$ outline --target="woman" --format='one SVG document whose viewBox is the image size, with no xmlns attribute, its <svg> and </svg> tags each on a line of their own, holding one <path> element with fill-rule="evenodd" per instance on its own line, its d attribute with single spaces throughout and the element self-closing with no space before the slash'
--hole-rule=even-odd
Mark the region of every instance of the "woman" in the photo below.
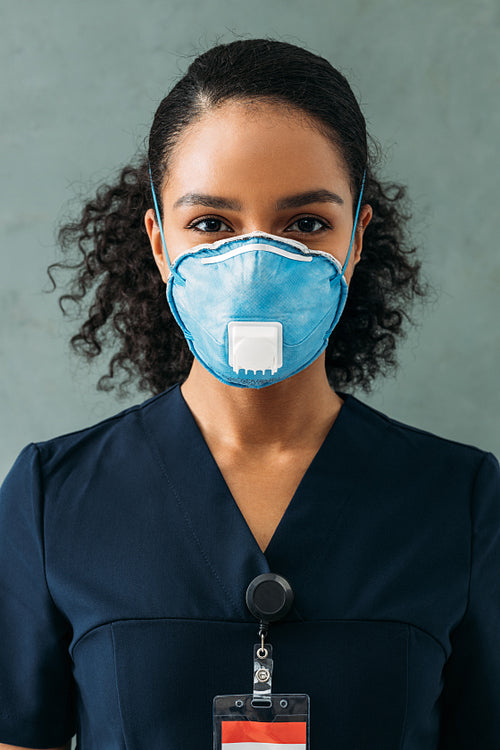
<svg viewBox="0 0 500 750">
<path fill-rule="evenodd" d="M 63 246 L 76 242 L 83 255 L 71 292 L 61 300 L 90 301 L 89 316 L 72 343 L 91 358 L 109 341 L 121 343 L 100 386 L 107 388 L 120 368 L 154 397 L 92 427 L 24 448 L 3 486 L 0 508 L 1 631 L 0 741 L 17 747 L 62 747 L 76 731 L 79 748 L 208 748 L 212 742 L 214 696 L 252 692 L 251 649 L 260 634 L 246 597 L 251 582 L 262 573 L 282 576 L 293 589 L 293 603 L 266 633 L 276 659 L 271 693 L 310 696 L 309 741 L 312 748 L 439 750 L 497 747 L 500 737 L 500 471 L 494 455 L 393 420 L 343 390 L 358 385 L 368 391 L 374 376 L 395 366 L 394 350 L 412 299 L 426 292 L 405 235 L 404 189 L 382 186 L 375 176 L 362 113 L 345 78 L 324 59 L 293 45 L 270 40 L 245 40 L 215 47 L 199 57 L 158 107 L 151 130 L 148 153 L 85 206 L 81 220 L 61 229 Z M 226 739 L 217 736 L 214 747 L 242 747 Z M 244 747 L 271 747 L 250 737 Z M 285 746 L 306 747 L 303 740 Z"/>
</svg>

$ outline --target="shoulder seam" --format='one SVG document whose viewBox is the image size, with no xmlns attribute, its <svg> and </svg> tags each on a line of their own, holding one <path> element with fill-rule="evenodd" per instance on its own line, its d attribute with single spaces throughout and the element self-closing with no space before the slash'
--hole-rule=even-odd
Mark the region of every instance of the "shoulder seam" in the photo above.
<svg viewBox="0 0 500 750">
<path fill-rule="evenodd" d="M 485 450 L 473 445 L 439 435 L 430 431 L 397 420 L 367 404 L 356 397 L 352 396 L 360 406 L 375 414 L 386 423 L 393 426 L 433 438 L 437 440 L 462 447 L 468 448 L 484 456 L 489 452 Z"/>
<path fill-rule="evenodd" d="M 175 384 L 155 396 L 153 396 L 140 404 L 136 404 L 129 407 L 114 415 L 112 415 L 91 425 L 58 435 L 32 444 L 38 448 L 44 445 L 60 439 L 75 436 L 89 431 L 112 422 L 122 419 L 131 413 L 141 410 L 151 403 L 166 395 L 170 391 L 178 384 Z"/>
<path fill-rule="evenodd" d="M 45 586 L 53 606 L 57 612 L 64 616 L 54 600 L 47 580 L 46 559 L 45 526 L 45 519 L 46 511 L 45 502 L 44 479 L 42 465 L 42 461 L 39 448 L 36 443 L 31 443 L 30 446 L 33 446 L 36 456 L 38 481 L 40 500 L 39 512 L 40 516 L 40 536 L 42 559 L 43 576 L 45 582 Z"/>
<path fill-rule="evenodd" d="M 476 495 L 476 487 L 479 476 L 487 459 L 492 455 L 490 452 L 486 452 L 479 464 L 472 483 L 470 498 L 470 547 L 469 570 L 469 574 L 467 592 L 467 601 L 464 613 L 457 627 L 464 621 L 468 613 L 470 605 L 470 600 L 473 562 L 474 530 L 474 503 Z"/>
</svg>

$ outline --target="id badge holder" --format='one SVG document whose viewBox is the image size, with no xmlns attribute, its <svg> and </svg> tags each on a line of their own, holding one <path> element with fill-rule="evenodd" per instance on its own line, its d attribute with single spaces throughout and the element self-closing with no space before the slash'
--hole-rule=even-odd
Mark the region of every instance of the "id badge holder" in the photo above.
<svg viewBox="0 0 500 750">
<path fill-rule="evenodd" d="M 247 590 L 246 601 L 250 610 L 260 621 L 259 633 L 260 643 L 253 644 L 253 693 L 244 693 L 232 695 L 216 695 L 213 700 L 213 750 L 267 750 L 282 747 L 288 750 L 309 750 L 310 700 L 307 694 L 272 694 L 273 648 L 269 642 L 265 642 L 269 623 L 284 616 L 289 609 L 293 600 L 293 592 L 286 579 L 276 574 L 262 574 L 253 580 Z"/>
</svg>

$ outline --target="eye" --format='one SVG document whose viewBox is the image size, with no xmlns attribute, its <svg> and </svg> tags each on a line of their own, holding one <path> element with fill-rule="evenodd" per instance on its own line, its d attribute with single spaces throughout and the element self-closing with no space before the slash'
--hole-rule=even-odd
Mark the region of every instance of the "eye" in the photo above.
<svg viewBox="0 0 500 750">
<path fill-rule="evenodd" d="M 323 231 L 326 229 L 330 228 L 325 222 L 315 217 L 311 216 L 305 216 L 307 217 L 302 217 L 296 220 L 288 229 L 292 231 L 298 231 L 304 233 L 314 233 Z M 299 228 L 296 230 L 292 229 L 296 224 Z M 319 225 L 319 228 L 314 228 L 314 224 Z"/>
<path fill-rule="evenodd" d="M 216 233 L 224 231 L 232 231 L 225 222 L 218 218 L 214 217 L 205 217 L 205 218 L 196 220 L 196 221 L 190 223 L 186 228 L 205 233 L 209 233 L 211 232 Z M 203 224 L 207 225 L 207 228 L 202 228 L 198 225 L 203 225 Z M 224 226 L 228 229 L 221 229 L 220 225 Z"/>
<path fill-rule="evenodd" d="M 219 233 L 225 231 L 233 231 L 222 219 L 215 217 L 207 217 L 191 222 L 186 228 L 203 233 Z M 313 216 L 306 216 L 298 219 L 291 225 L 288 228 L 289 231 L 297 231 L 300 233 L 306 233 L 310 234 L 320 232 L 330 228 L 326 222 Z M 299 228 L 293 229 L 294 225 Z"/>
</svg>

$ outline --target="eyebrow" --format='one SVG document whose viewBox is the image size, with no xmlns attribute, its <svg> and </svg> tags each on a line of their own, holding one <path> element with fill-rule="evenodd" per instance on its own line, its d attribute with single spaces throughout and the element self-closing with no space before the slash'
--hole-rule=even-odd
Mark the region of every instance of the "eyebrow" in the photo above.
<svg viewBox="0 0 500 750">
<path fill-rule="evenodd" d="M 345 204 L 343 200 L 338 194 L 325 189 L 317 189 L 289 196 L 279 199 L 276 203 L 276 209 L 281 210 L 291 208 L 297 208 L 311 203 L 320 202 L 324 203 L 331 202 L 341 205 Z M 174 209 L 181 206 L 202 205 L 218 209 L 241 210 L 242 206 L 240 202 L 217 196 L 201 193 L 187 193 L 179 198 L 174 204 Z"/>
</svg>

